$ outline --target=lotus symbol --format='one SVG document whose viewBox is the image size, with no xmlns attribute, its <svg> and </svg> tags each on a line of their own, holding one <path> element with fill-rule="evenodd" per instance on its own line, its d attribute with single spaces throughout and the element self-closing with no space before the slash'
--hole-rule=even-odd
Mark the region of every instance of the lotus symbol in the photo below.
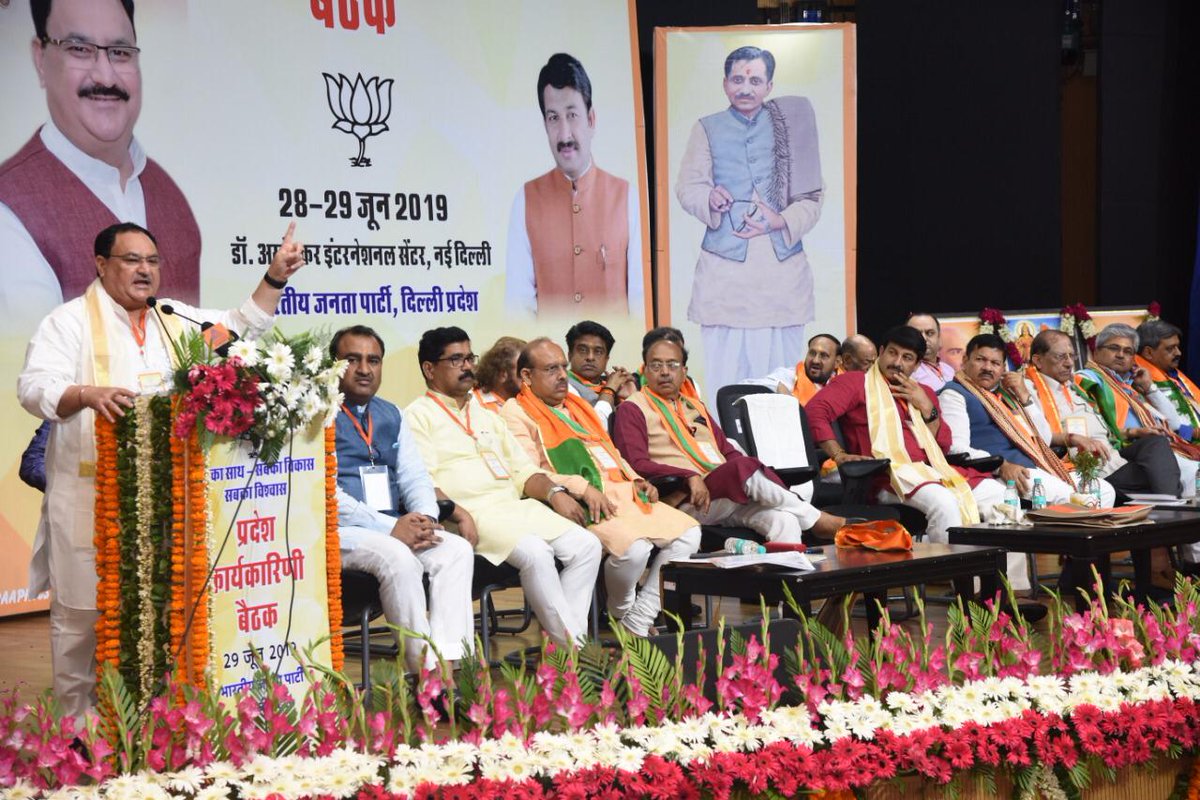
<svg viewBox="0 0 1200 800">
<path fill-rule="evenodd" d="M 364 156 L 366 139 L 389 129 L 387 123 L 391 110 L 391 94 L 393 79 L 380 80 L 377 76 L 365 81 L 360 72 L 354 80 L 342 74 L 334 75 L 323 73 L 327 89 L 327 102 L 336 121 L 332 127 L 357 137 L 359 145 L 357 156 L 350 159 L 351 167 L 366 167 L 371 165 L 371 160 Z"/>
</svg>

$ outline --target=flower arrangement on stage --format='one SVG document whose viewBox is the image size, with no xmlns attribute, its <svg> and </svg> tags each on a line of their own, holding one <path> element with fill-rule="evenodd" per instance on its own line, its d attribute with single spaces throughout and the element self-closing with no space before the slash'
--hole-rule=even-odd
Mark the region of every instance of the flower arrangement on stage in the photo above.
<svg viewBox="0 0 1200 800">
<path fill-rule="evenodd" d="M 174 346 L 179 367 L 175 375 L 175 388 L 184 400 L 176 422 L 175 434 L 185 439 L 194 426 L 199 432 L 205 450 L 217 435 L 249 439 L 263 463 L 272 464 L 278 461 L 289 433 L 321 417 L 330 426 L 343 399 L 338 387 L 347 363 L 334 360 L 328 350 L 328 337 L 310 332 L 289 338 L 274 331 L 262 340 L 239 340 L 229 346 L 226 357 L 214 352 L 200 333 L 193 333 Z"/>
<path fill-rule="evenodd" d="M 1153 301 L 1148 304 L 1147 311 L 1146 321 L 1157 321 L 1161 319 L 1161 306 L 1157 301 Z"/>
<path fill-rule="evenodd" d="M 870 640 L 835 635 L 813 620 L 801 620 L 798 642 L 780 657 L 771 651 L 769 627 L 749 639 L 718 636 L 713 660 L 724 667 L 713 685 L 684 676 L 691 665 L 701 677 L 708 657 L 702 646 L 695 665 L 669 659 L 649 642 L 618 634 L 622 647 L 615 652 L 590 645 L 578 651 L 545 645 L 537 667 L 505 664 L 497 677 L 484 661 L 467 659 L 456 674 L 443 664 L 423 670 L 413 687 L 396 668 L 377 683 L 368 701 L 338 672 L 309 668 L 313 683 L 301 702 L 267 671 L 258 689 L 226 704 L 215 693 L 184 686 L 179 702 L 168 690 L 139 715 L 120 674 L 107 667 L 100 689 L 115 717 L 108 727 L 53 719 L 49 700 L 20 708 L 14 694 L 0 695 L 0 781 L 15 798 L 49 795 L 57 786 L 86 784 L 62 797 L 143 798 L 354 797 L 362 800 L 392 798 L 774 797 L 843 792 L 906 776 L 960 790 L 970 776 L 993 789 L 1002 778 L 1022 793 L 1056 798 L 1140 763 L 1179 758 L 1200 748 L 1200 591 L 1181 579 L 1173 607 L 1139 608 L 1117 598 L 1111 611 L 1098 602 L 1082 613 L 1070 613 L 1056 600 L 1047 639 L 991 607 L 951 608 L 945 640 L 935 640 L 923 616 L 916 630 L 885 621 Z M 70 744 L 78 736 L 90 757 Z"/>
<path fill-rule="evenodd" d="M 1083 303 L 1065 306 L 1060 313 L 1060 321 L 1059 330 L 1073 336 L 1077 329 L 1085 341 L 1089 350 L 1094 350 L 1097 331 L 1095 324 Z"/>
<path fill-rule="evenodd" d="M 994 334 L 1000 337 L 1005 345 L 1005 353 L 1013 369 L 1018 369 L 1023 365 L 1024 360 L 1014 340 L 1005 317 L 1000 310 L 986 307 L 979 313 L 979 334 Z"/>
<path fill-rule="evenodd" d="M 337 387 L 345 364 L 329 357 L 325 337 L 306 334 L 290 339 L 278 336 L 262 342 L 237 341 L 227 357 L 216 356 L 199 335 L 177 345 L 179 395 L 141 396 L 115 424 L 98 418 L 96 483 L 97 663 L 100 673 L 112 666 L 135 704 L 140 706 L 164 692 L 166 674 L 173 673 L 176 685 L 204 686 L 212 674 L 210 513 L 206 452 L 218 435 L 248 438 L 265 464 L 278 459 L 292 431 L 317 419 L 324 421 L 325 564 L 330 617 L 336 624 L 342 617 L 337 523 L 335 441 L 331 422 L 342 399 Z M 332 665 L 339 669 L 343 659 L 340 631 L 331 640 Z M 114 709 L 101 708 L 107 719 Z"/>
</svg>

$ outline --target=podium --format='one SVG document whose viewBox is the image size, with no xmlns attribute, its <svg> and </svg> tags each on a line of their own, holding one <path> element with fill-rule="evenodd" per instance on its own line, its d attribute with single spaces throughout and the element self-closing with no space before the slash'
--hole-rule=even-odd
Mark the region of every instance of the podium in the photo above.
<svg viewBox="0 0 1200 800">
<path fill-rule="evenodd" d="M 342 669 L 340 574 L 337 526 L 334 427 L 323 427 L 320 419 L 287 434 L 277 459 L 268 464 L 245 439 L 206 435 L 203 447 L 194 418 L 179 419 L 185 408 L 182 395 L 138 396 L 133 409 L 115 423 L 96 419 L 96 475 L 97 663 L 117 665 L 132 695 L 141 702 L 163 692 L 165 675 L 173 671 L 175 683 L 207 686 L 229 698 L 253 686 L 261 664 L 275 674 L 299 700 L 307 683 L 298 657 L 310 649 L 313 662 Z"/>
</svg>

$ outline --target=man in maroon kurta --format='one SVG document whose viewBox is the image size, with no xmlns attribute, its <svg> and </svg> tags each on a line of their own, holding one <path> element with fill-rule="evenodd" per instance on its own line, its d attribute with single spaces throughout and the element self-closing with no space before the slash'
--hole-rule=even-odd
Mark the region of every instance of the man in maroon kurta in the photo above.
<svg viewBox="0 0 1200 800">
<path fill-rule="evenodd" d="M 681 510 L 705 524 L 727 523 L 751 528 L 771 541 L 800 542 L 802 531 L 811 530 L 819 536 L 830 537 L 845 520 L 820 511 L 788 490 L 773 472 L 756 459 L 744 455 L 731 444 L 701 401 L 684 397 L 679 391 L 686 377 L 686 350 L 673 339 L 655 341 L 643 354 L 647 384 L 616 409 L 613 440 L 634 471 L 651 480 L 671 477 L 682 479 L 686 488 L 660 496 L 663 501 L 678 504 Z"/>
</svg>

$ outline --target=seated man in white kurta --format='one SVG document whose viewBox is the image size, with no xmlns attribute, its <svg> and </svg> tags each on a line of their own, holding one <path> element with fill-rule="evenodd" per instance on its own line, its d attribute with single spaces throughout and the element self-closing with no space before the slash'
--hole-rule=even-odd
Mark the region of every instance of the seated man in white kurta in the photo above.
<svg viewBox="0 0 1200 800">
<path fill-rule="evenodd" d="M 159 290 L 160 264 L 155 238 L 138 224 L 122 223 L 101 230 L 94 243 L 97 278 L 81 296 L 57 307 L 41 322 L 29 344 L 18 386 L 18 399 L 29 413 L 54 422 L 46 460 L 47 485 L 30 571 L 32 595 L 51 587 L 51 649 L 56 697 L 64 714 L 78 715 L 90 708 L 96 677 L 96 574 L 94 545 L 95 413 L 109 420 L 122 415 L 139 392 L 157 392 L 169 388 L 173 369 L 170 342 L 191 325 L 179 316 L 151 313 L 147 301 Z M 197 320 L 218 322 L 248 338 L 259 338 L 273 324 L 273 314 L 289 277 L 304 264 L 302 245 L 292 241 L 293 225 L 252 296 L 237 309 L 221 312 L 172 303 L 180 313 Z"/>
<path fill-rule="evenodd" d="M 382 379 L 383 340 L 372 328 L 356 326 L 336 332 L 329 346 L 334 357 L 348 362 L 340 385 L 345 401 L 335 423 L 338 464 L 338 514 L 342 567 L 371 573 L 379 581 L 381 602 L 387 622 L 428 638 L 444 660 L 459 660 L 472 649 L 473 633 L 472 588 L 474 524 L 466 512 L 456 508 L 458 535 L 445 531 L 439 523 L 436 491 L 399 407 L 376 396 Z M 410 637 L 404 644 L 407 667 L 415 672 L 423 662 L 432 667 L 436 654 L 420 638 Z M 427 572 L 430 582 L 428 617 L 423 577 Z"/>
<path fill-rule="evenodd" d="M 477 552 L 494 564 L 508 562 L 519 570 L 524 594 L 545 632 L 558 643 L 581 639 L 586 634 L 587 617 L 603 550 L 595 536 L 572 521 L 579 506 L 562 485 L 557 484 L 531 461 L 499 416 L 485 409 L 473 394 L 475 357 L 467 333 L 456 326 L 425 331 L 418 346 L 418 358 L 428 390 L 404 411 L 422 458 L 435 484 L 473 516 L 478 530 Z M 561 573 L 556 569 L 555 558 L 564 564 Z"/>
<path fill-rule="evenodd" d="M 648 636 L 661 608 L 659 571 L 666 562 L 688 558 L 700 545 L 700 526 L 695 519 L 658 500 L 658 491 L 635 471 L 621 456 L 592 405 L 569 391 L 567 358 L 562 349 L 546 337 L 531 341 L 522 351 L 516 364 L 522 385 L 517 397 L 509 399 L 500 413 L 535 464 L 550 472 L 553 479 L 565 486 L 580 505 L 575 518 L 597 536 L 610 556 L 604 563 L 609 614 L 635 635 Z M 647 573 L 642 588 L 637 588 L 643 573 Z"/>
</svg>

